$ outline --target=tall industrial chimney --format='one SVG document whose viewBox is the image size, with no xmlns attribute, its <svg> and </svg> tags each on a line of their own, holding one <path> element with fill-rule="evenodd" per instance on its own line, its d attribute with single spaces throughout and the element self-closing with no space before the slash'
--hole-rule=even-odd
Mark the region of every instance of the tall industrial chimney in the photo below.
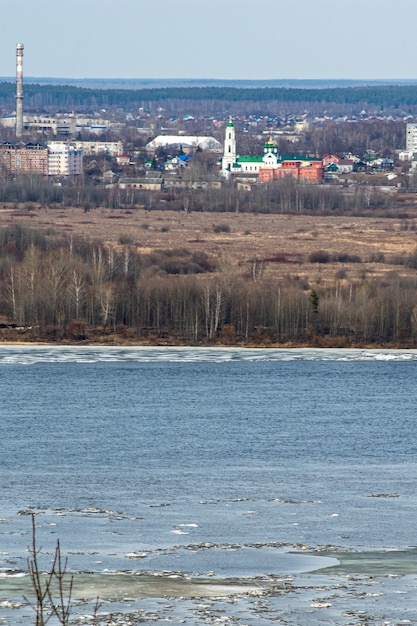
<svg viewBox="0 0 417 626">
<path fill-rule="evenodd" d="M 21 137 L 23 130 L 23 51 L 24 47 L 23 44 L 17 44 L 16 49 L 16 138 Z"/>
</svg>

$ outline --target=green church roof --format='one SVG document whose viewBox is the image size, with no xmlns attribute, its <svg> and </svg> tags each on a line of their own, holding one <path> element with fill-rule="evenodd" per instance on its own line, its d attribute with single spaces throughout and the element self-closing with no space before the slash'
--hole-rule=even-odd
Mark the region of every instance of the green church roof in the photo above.
<svg viewBox="0 0 417 626">
<path fill-rule="evenodd" d="M 263 157 L 257 156 L 241 156 L 237 157 L 237 163 L 249 162 L 260 163 L 263 161 Z"/>
</svg>

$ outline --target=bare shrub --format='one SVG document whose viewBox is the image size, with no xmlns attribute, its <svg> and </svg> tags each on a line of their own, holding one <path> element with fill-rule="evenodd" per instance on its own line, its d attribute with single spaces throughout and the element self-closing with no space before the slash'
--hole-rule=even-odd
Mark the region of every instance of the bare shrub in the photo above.
<svg viewBox="0 0 417 626">
<path fill-rule="evenodd" d="M 216 233 L 230 233 L 231 231 L 231 229 L 229 225 L 224 223 L 220 224 L 217 224 L 213 225 L 213 232 Z"/>
<path fill-rule="evenodd" d="M 59 623 L 64 626 L 68 626 L 72 604 L 73 575 L 68 575 L 67 570 L 67 558 L 63 562 L 59 539 L 57 542 L 51 568 L 48 572 L 44 573 L 39 561 L 40 548 L 37 547 L 36 538 L 35 516 L 32 512 L 32 543 L 29 549 L 28 569 L 35 597 L 35 602 L 24 598 L 32 607 L 36 615 L 36 626 L 44 626 L 54 616 L 57 618 Z M 55 600 L 55 593 L 57 597 Z"/>
<path fill-rule="evenodd" d="M 206 272 L 211 272 L 215 270 L 215 263 L 211 260 L 206 252 L 202 251 L 197 251 L 192 256 L 192 261 L 201 268 L 201 271 Z"/>
<path fill-rule="evenodd" d="M 67 336 L 71 339 L 77 341 L 84 341 L 86 338 L 86 325 L 82 320 L 76 319 L 70 322 L 67 328 Z"/>
<path fill-rule="evenodd" d="M 407 262 L 407 266 L 413 269 L 417 269 L 417 248 L 415 248 L 413 252 L 409 255 Z"/>
<path fill-rule="evenodd" d="M 410 260 L 410 256 L 408 259 L 405 254 L 397 254 L 391 258 L 390 263 L 393 265 L 407 265 Z"/>
<path fill-rule="evenodd" d="M 360 263 L 362 262 L 361 258 L 357 255 L 355 255 L 343 252 L 335 255 L 331 258 L 334 262 L 349 263 Z"/>
<path fill-rule="evenodd" d="M 385 263 L 385 256 L 383 252 L 378 251 L 371 254 L 369 260 L 370 263 Z"/>
<path fill-rule="evenodd" d="M 126 245 L 133 244 L 134 240 L 133 237 L 127 234 L 121 234 L 118 241 L 120 245 Z"/>
<path fill-rule="evenodd" d="M 313 252 L 309 255 L 308 259 L 310 263 L 323 263 L 321 264 L 329 263 L 331 259 L 330 255 L 327 251 L 323 250 L 320 250 Z"/>
</svg>

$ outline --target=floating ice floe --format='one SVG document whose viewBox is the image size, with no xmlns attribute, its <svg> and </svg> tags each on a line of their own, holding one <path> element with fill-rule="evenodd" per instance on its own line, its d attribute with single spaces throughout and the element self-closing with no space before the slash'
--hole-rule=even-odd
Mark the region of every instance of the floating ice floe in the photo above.
<svg viewBox="0 0 417 626">
<path fill-rule="evenodd" d="M 131 552 L 126 554 L 126 558 L 133 559 L 142 559 L 147 557 L 147 554 L 144 552 L 140 553 L 136 552 Z"/>
</svg>

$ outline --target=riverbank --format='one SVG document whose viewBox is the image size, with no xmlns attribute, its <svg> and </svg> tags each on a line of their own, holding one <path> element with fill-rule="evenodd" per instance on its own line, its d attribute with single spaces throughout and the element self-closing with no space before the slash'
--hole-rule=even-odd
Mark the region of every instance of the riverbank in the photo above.
<svg viewBox="0 0 417 626">
<path fill-rule="evenodd" d="M 306 237 L 301 237 L 301 221 L 282 220 L 271 223 L 260 220 L 252 245 L 248 241 L 253 235 L 244 235 L 225 222 L 225 232 L 219 233 L 215 223 L 203 239 L 195 233 L 196 222 L 188 223 L 187 236 L 162 241 L 163 232 L 146 227 L 146 241 L 138 241 L 132 236 L 125 244 L 112 240 L 90 241 L 65 234 L 53 235 L 14 224 L 3 230 L 2 263 L 7 270 L 3 273 L 0 289 L 4 296 L 0 313 L 0 341 L 37 341 L 62 344 L 111 345 L 213 345 L 266 347 L 301 346 L 345 348 L 371 346 L 414 347 L 417 343 L 417 252 L 415 248 L 415 229 L 383 220 L 373 223 L 350 224 L 346 222 L 316 224 L 318 230 Z M 385 234 L 389 251 L 383 252 L 376 238 L 383 224 L 391 227 Z M 360 254 L 357 245 L 366 239 L 366 247 Z"/>
<path fill-rule="evenodd" d="M 323 337 L 316 337 L 310 342 L 285 342 L 281 343 L 269 341 L 256 342 L 252 341 L 225 341 L 221 338 L 193 343 L 174 338 L 144 337 L 127 337 L 122 334 L 110 332 L 103 334 L 96 332 L 82 340 L 71 339 L 67 337 L 57 338 L 31 337 L 31 332 L 26 330 L 6 333 L 0 329 L 0 346 L 73 346 L 108 347 L 112 346 L 119 347 L 170 347 L 217 348 L 278 349 L 304 349 L 312 348 L 316 349 L 325 348 L 344 349 L 391 350 L 408 350 L 417 349 L 417 341 L 402 341 L 382 343 L 349 342 L 345 338 Z"/>
</svg>

